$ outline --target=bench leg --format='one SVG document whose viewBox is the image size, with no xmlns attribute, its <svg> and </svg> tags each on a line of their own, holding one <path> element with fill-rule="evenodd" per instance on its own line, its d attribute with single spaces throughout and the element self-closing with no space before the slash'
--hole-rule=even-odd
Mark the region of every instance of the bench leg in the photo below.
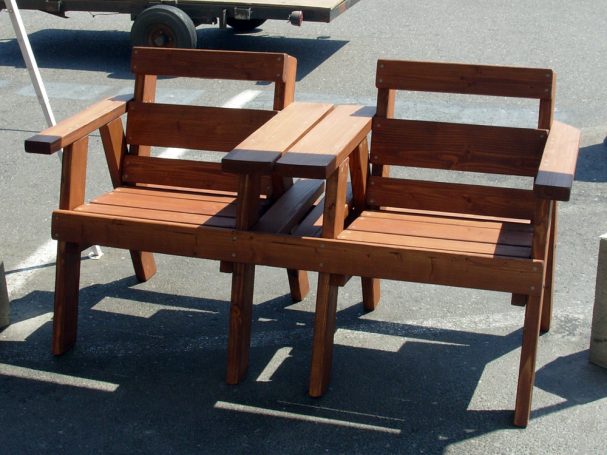
<svg viewBox="0 0 607 455">
<path fill-rule="evenodd" d="M 228 353 L 226 383 L 231 384 L 237 384 L 245 377 L 248 365 L 249 350 L 251 334 L 252 312 L 253 293 L 254 287 L 255 265 L 236 263 L 233 266 L 231 304 L 229 320 L 228 347 Z"/>
<path fill-rule="evenodd" d="M 380 280 L 375 278 L 369 278 L 361 277 L 363 305 L 365 311 L 372 311 L 376 309 L 379 303 L 380 299 Z"/>
<path fill-rule="evenodd" d="M 338 285 L 331 285 L 331 275 L 326 273 L 320 273 L 318 279 L 317 297 L 315 319 L 312 353 L 310 382 L 309 387 L 309 395 L 313 397 L 319 397 L 324 394 L 329 384 L 332 362 L 338 290 Z"/>
<path fill-rule="evenodd" d="M 309 282 L 308 275 L 306 271 L 295 270 L 291 269 L 287 269 L 287 272 L 290 289 L 291 297 L 294 302 L 300 302 L 306 297 L 309 292 L 310 288 Z"/>
<path fill-rule="evenodd" d="M 552 317 L 553 295 L 553 288 L 554 266 L 556 258 L 556 245 L 557 223 L 557 215 L 556 202 L 554 202 L 549 239 L 548 243 L 546 263 L 546 272 L 544 288 L 544 292 L 542 312 L 541 325 L 540 329 L 542 334 L 549 331 Z"/>
<path fill-rule="evenodd" d="M 81 248 L 79 244 L 59 241 L 58 245 L 56 265 L 56 277 L 54 303 L 52 350 L 54 355 L 61 355 L 70 349 L 76 341 L 78 310 Z"/>
<path fill-rule="evenodd" d="M 144 282 L 148 280 L 155 274 L 157 270 L 155 261 L 152 253 L 148 252 L 130 250 L 131 257 L 136 277 L 140 282 Z"/>
<path fill-rule="evenodd" d="M 514 421 L 514 425 L 521 427 L 526 427 L 528 423 L 531 409 L 531 402 L 535 376 L 535 369 L 537 349 L 540 329 L 540 323 L 542 315 L 542 296 L 530 296 L 526 305 L 523 333 L 523 338 L 519 372 Z"/>
</svg>

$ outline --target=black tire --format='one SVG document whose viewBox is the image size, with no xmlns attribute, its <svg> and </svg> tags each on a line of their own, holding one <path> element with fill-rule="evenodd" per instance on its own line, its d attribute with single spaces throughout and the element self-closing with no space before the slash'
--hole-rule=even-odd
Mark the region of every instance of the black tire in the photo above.
<svg viewBox="0 0 607 455">
<path fill-rule="evenodd" d="M 243 19 L 227 18 L 226 23 L 236 31 L 239 32 L 249 32 L 254 30 L 260 26 L 265 23 L 266 19 L 249 19 L 247 20 Z"/>
<path fill-rule="evenodd" d="M 178 8 L 168 5 L 156 5 L 146 9 L 136 17 L 131 30 L 131 46 L 163 47 L 176 48 L 196 48 L 197 44 L 197 38 L 196 29 L 192 20 L 185 12 Z"/>
</svg>

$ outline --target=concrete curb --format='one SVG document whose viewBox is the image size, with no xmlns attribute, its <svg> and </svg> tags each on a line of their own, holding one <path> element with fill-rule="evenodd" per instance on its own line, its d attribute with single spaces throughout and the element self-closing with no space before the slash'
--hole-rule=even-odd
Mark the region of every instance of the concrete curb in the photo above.
<svg viewBox="0 0 607 455">
<path fill-rule="evenodd" d="M 590 361 L 600 366 L 607 368 L 607 234 L 600 237 L 595 296 L 591 334 L 590 351 Z"/>
<path fill-rule="evenodd" d="M 0 261 L 0 328 L 10 325 L 10 306 L 7 287 L 5 276 L 4 265 L 3 261 Z"/>
</svg>

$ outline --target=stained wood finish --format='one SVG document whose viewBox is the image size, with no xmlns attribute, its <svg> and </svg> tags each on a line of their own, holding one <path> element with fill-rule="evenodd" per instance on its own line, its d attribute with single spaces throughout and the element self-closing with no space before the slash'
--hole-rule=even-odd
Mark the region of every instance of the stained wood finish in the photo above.
<svg viewBox="0 0 607 455">
<path fill-rule="evenodd" d="M 72 209 L 80 205 L 84 202 L 86 186 L 85 188 L 88 150 L 88 137 L 87 136 L 66 147 L 62 160 L 62 169 L 59 205 L 60 209 Z"/>
<path fill-rule="evenodd" d="M 125 183 L 141 183 L 189 188 L 209 189 L 221 191 L 236 191 L 238 179 L 236 175 L 222 172 L 220 163 L 213 163 L 180 159 L 176 160 L 151 157 L 142 157 L 134 155 L 124 157 L 122 178 Z"/>
<path fill-rule="evenodd" d="M 124 156 L 128 153 L 128 149 L 123 127 L 121 118 L 119 118 L 109 122 L 108 124 L 104 125 L 99 129 L 101 137 L 109 173 L 114 188 L 118 187 L 122 185 L 121 167 Z"/>
<path fill-rule="evenodd" d="M 132 52 L 131 69 L 136 74 L 201 78 L 278 82 L 287 82 L 289 74 L 285 69 L 290 57 L 281 53 L 218 51 L 207 50 L 203 53 L 190 49 L 171 49 L 134 47 Z"/>
<path fill-rule="evenodd" d="M 547 199 L 565 201 L 569 200 L 574 178 L 579 149 L 580 135 L 580 131 L 570 126 L 554 120 L 543 154 L 540 166 L 535 181 L 534 190 L 538 196 Z"/>
<path fill-rule="evenodd" d="M 275 115 L 274 111 L 243 109 L 233 109 L 214 107 L 176 105 L 152 103 L 139 103 L 133 102 L 129 107 L 127 126 L 127 141 L 132 144 L 227 152 L 232 150 L 244 139 Z"/>
<path fill-rule="evenodd" d="M 381 88 L 416 91 L 439 92 L 540 99 L 549 98 L 552 94 L 554 74 L 551 69 L 522 68 L 499 66 L 475 65 L 445 63 L 379 60 L 377 67 L 376 87 Z"/>
<path fill-rule="evenodd" d="M 54 299 L 54 307 L 52 349 L 53 355 L 61 355 L 72 347 L 76 339 L 77 327 L 79 292 L 80 262 L 81 247 L 78 243 L 58 242 L 56 268 L 56 283 Z"/>
<path fill-rule="evenodd" d="M 286 151 L 305 135 L 334 108 L 331 104 L 293 103 L 287 107 L 247 137 L 222 159 L 223 171 L 237 173 L 271 173 L 274 169 L 274 164 L 282 155 Z"/>
<path fill-rule="evenodd" d="M 382 206 L 470 214 L 508 218 L 530 219 L 533 213 L 535 197 L 532 191 L 518 189 L 500 188 L 472 185 L 435 182 L 379 177 L 371 176 L 367 193 L 367 204 L 374 206 Z"/>
<path fill-rule="evenodd" d="M 530 129 L 458 124 L 423 121 L 375 118 L 373 122 L 372 151 L 371 160 L 373 164 L 383 164 L 487 173 L 536 177 L 548 131 Z"/>
<path fill-rule="evenodd" d="M 30 138 L 25 141 L 25 149 L 27 153 L 51 154 L 60 150 L 72 144 L 76 141 L 88 135 L 109 122 L 119 117 L 125 113 L 127 108 L 127 101 L 132 97 L 128 96 L 117 96 L 99 102 L 91 106 L 78 114 L 61 121 L 55 125 Z"/>
<path fill-rule="evenodd" d="M 285 176 L 326 179 L 336 170 L 352 151 L 356 149 L 365 139 L 371 129 L 371 113 L 368 108 L 357 106 L 338 106 L 319 122 L 313 129 L 294 145 L 276 162 L 275 171 L 279 174 Z"/>
</svg>

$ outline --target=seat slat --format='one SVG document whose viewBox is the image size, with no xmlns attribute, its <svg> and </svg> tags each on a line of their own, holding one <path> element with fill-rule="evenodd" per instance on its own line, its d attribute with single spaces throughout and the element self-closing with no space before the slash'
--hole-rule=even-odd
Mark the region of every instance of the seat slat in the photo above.
<svg viewBox="0 0 607 455">
<path fill-rule="evenodd" d="M 531 248 L 506 245 L 467 241 L 452 240 L 440 238 L 431 238 L 406 235 L 393 234 L 381 232 L 370 232 L 358 231 L 346 229 L 337 237 L 341 240 L 347 240 L 367 244 L 390 245 L 405 248 L 409 248 L 417 250 L 447 251 L 464 255 L 471 254 L 477 254 L 489 256 L 495 256 L 519 258 L 530 258 Z"/>
<path fill-rule="evenodd" d="M 236 196 L 234 192 L 214 191 L 210 190 L 200 191 L 188 191 L 181 188 L 174 189 L 169 187 L 152 187 L 148 186 L 142 187 L 135 187 L 126 186 L 122 187 L 114 188 L 114 192 L 128 193 L 160 197 L 169 197 L 179 199 L 184 199 L 213 201 L 230 203 L 236 201 Z"/>
<path fill-rule="evenodd" d="M 384 219 L 366 216 L 365 211 L 347 228 L 351 231 L 371 232 L 409 236 L 424 237 L 431 239 L 462 240 L 461 241 L 530 247 L 533 233 L 509 230 L 507 224 L 502 225 L 503 228 L 485 227 L 483 222 L 469 222 L 468 225 L 440 224 L 431 222 L 413 217 L 404 217 L 400 219 Z"/>
<path fill-rule="evenodd" d="M 126 136 L 129 144 L 227 152 L 232 150 L 241 142 L 276 114 L 276 110 L 234 109 L 215 107 L 133 102 L 129 104 Z"/>
<path fill-rule="evenodd" d="M 179 212 L 153 209 L 135 208 L 128 206 L 124 206 L 100 204 L 86 204 L 77 208 L 76 211 L 83 213 L 90 213 L 132 219 L 172 222 L 190 224 L 196 226 L 208 226 L 234 229 L 235 225 L 235 219 L 231 217 L 212 215 L 204 215 L 185 212 Z"/>
<path fill-rule="evenodd" d="M 550 99 L 552 95 L 552 88 L 555 78 L 553 71 L 549 69 L 525 68 L 517 68 L 501 66 L 459 64 L 454 63 L 416 62 L 408 61 L 378 60 L 376 86 L 380 88 L 403 90 L 454 93 L 539 99 Z"/>
<path fill-rule="evenodd" d="M 378 211 L 366 211 L 362 214 L 368 218 L 375 218 L 397 220 L 414 220 L 422 222 L 460 226 L 475 226 L 482 222 L 484 229 L 506 229 L 510 231 L 520 232 L 532 235 L 532 227 L 528 220 L 517 220 L 509 218 L 487 217 L 480 217 L 471 215 L 459 214 L 455 215 L 451 213 L 420 210 L 392 209 L 385 209 Z"/>
<path fill-rule="evenodd" d="M 182 213 L 188 213 L 202 215 L 219 215 L 229 217 L 235 217 L 236 212 L 235 208 L 235 204 L 230 204 L 223 202 L 216 202 L 212 201 L 181 199 L 169 197 L 153 196 L 149 196 L 141 194 L 136 194 L 116 192 L 111 192 L 98 197 L 91 202 L 91 204 L 114 205 L 114 206 L 147 209 L 152 208 L 169 212 Z"/>
<path fill-rule="evenodd" d="M 532 191 L 508 188 L 500 188 L 461 184 L 422 181 L 372 176 L 369 180 L 367 195 L 367 203 L 373 206 L 384 206 L 408 208 L 413 209 L 472 214 L 522 219 L 532 219 L 535 199 Z"/>
<path fill-rule="evenodd" d="M 372 163 L 475 172 L 525 176 L 536 176 L 543 150 L 548 131 L 533 129 L 487 126 L 395 119 L 375 118 L 373 122 L 372 151 L 370 159 Z"/>
</svg>

